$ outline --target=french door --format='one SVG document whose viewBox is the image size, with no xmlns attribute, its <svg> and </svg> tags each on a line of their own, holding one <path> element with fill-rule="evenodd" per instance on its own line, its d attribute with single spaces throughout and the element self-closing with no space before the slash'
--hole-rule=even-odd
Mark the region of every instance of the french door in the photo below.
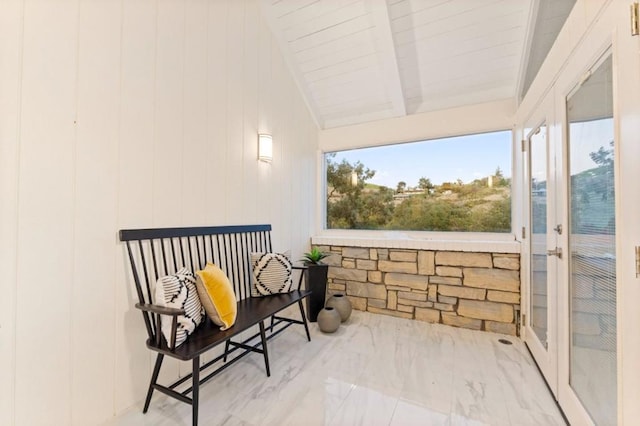
<svg viewBox="0 0 640 426">
<path fill-rule="evenodd" d="M 640 416 L 640 335 L 637 330 L 640 319 L 640 254 L 640 192 L 637 187 L 640 179 L 640 37 L 631 36 L 629 30 L 629 4 L 621 0 L 612 0 L 602 7 L 603 13 L 576 48 L 542 101 L 530 111 L 530 119 L 522 123 L 525 152 L 522 157 L 524 186 L 523 268 L 522 335 L 571 425 L 636 425 Z"/>
<path fill-rule="evenodd" d="M 562 121 L 553 113 L 553 90 L 540 105 L 536 115 L 539 124 L 530 127 L 525 139 L 528 191 L 528 243 L 525 252 L 528 264 L 524 338 L 553 393 L 571 420 L 580 424 L 617 425 L 616 205 L 612 59 L 608 51 L 584 75 L 578 84 L 562 99 Z"/>
<path fill-rule="evenodd" d="M 614 118 L 613 65 L 611 51 L 607 51 L 588 70 L 578 84 L 570 91 L 565 100 L 566 122 L 566 189 L 567 231 L 564 243 L 567 248 L 565 281 L 567 286 L 559 312 L 564 337 L 561 347 L 561 371 L 564 379 L 560 384 L 560 401 L 570 419 L 581 424 L 617 425 L 617 379 L 617 303 L 616 196 L 616 144 Z"/>
<path fill-rule="evenodd" d="M 557 238 L 562 229 L 558 216 L 556 165 L 556 140 L 553 109 L 553 95 L 549 94 L 539 106 L 528 127 L 524 146 L 525 156 L 524 167 L 527 186 L 527 200 L 525 209 L 529 218 L 524 237 L 527 242 L 523 251 L 528 267 L 523 270 L 528 279 L 523 280 L 527 284 L 523 301 L 526 306 L 523 325 L 525 329 L 523 335 L 526 342 L 553 393 L 557 398 L 558 352 L 557 340 L 558 284 L 558 261 L 562 259 L 562 252 Z"/>
</svg>

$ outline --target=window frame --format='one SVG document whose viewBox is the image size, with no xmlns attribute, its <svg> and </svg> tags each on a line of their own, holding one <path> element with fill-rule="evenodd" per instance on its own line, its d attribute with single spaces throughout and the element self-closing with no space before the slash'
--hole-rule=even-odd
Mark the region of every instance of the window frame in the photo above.
<svg viewBox="0 0 640 426">
<path fill-rule="evenodd" d="M 396 141 L 360 146 L 351 146 L 340 149 L 318 150 L 318 208 L 316 232 L 315 237 L 320 241 L 334 241 L 355 240 L 351 242 L 357 244 L 357 240 L 377 242 L 386 246 L 386 242 L 408 242 L 410 246 L 416 242 L 419 246 L 423 241 L 437 244 L 451 242 L 468 243 L 479 251 L 489 251 L 491 247 L 485 250 L 480 243 L 496 243 L 501 244 L 513 242 L 519 244 L 517 236 L 514 230 L 516 207 L 515 187 L 521 183 L 516 180 L 516 131 L 511 127 L 473 132 L 455 133 L 439 136 L 426 137 L 414 140 Z M 507 232 L 447 231 L 384 230 L 336 229 L 327 229 L 327 181 L 326 177 L 327 169 L 326 154 L 336 152 L 405 144 L 410 143 L 501 132 L 511 132 L 511 184 L 510 188 L 511 196 L 511 230 Z M 518 252 L 521 250 L 512 248 L 507 252 Z"/>
</svg>

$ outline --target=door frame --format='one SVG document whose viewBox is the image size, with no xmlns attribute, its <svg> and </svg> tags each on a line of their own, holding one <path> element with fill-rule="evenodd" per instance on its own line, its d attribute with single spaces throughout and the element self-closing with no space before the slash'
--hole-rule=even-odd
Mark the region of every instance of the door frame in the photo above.
<svg viewBox="0 0 640 426">
<path fill-rule="evenodd" d="M 565 415 L 571 424 L 594 425 L 590 415 L 574 391 L 570 384 L 571 364 L 571 309 L 570 270 L 566 266 L 561 275 L 561 290 L 558 295 L 558 332 L 559 338 L 558 365 L 559 369 L 558 382 L 558 401 Z M 606 37 L 598 50 L 591 49 L 591 55 L 581 61 L 580 72 L 563 85 L 556 98 L 556 106 L 558 125 L 562 129 L 561 133 L 562 143 L 560 149 L 562 158 L 560 167 L 559 186 L 560 195 L 558 207 L 565 223 L 569 224 L 570 211 L 569 206 L 570 195 L 569 186 L 569 130 L 566 104 L 568 99 L 582 84 L 586 80 L 585 76 L 602 64 L 604 58 L 612 53 L 611 39 Z M 569 229 L 560 237 L 560 243 L 569 258 Z M 614 111 L 614 124 L 617 119 Z M 618 137 L 616 132 L 614 139 Z"/>
<path fill-rule="evenodd" d="M 616 221 L 618 228 L 625 231 L 617 234 L 616 249 L 618 260 L 616 272 L 618 278 L 617 293 L 618 393 L 618 422 L 622 425 L 634 425 L 640 417 L 640 351 L 640 334 L 637 330 L 637 326 L 640 322 L 640 310 L 637 305 L 640 298 L 640 277 L 636 273 L 636 263 L 635 250 L 640 244 L 640 222 L 638 214 L 640 210 L 640 192 L 637 188 L 637 184 L 640 180 L 640 169 L 637 164 L 637 160 L 640 156 L 640 145 L 637 140 L 640 133 L 640 36 L 631 36 L 629 32 L 629 3 L 625 2 L 617 11 L 616 18 L 618 25 L 613 35 L 613 66 L 614 116 L 615 136 L 618 148 L 615 153 L 616 173 Z"/>
<path fill-rule="evenodd" d="M 525 126 L 523 158 L 523 181 L 526 187 L 523 192 L 523 212 L 525 216 L 522 251 L 523 271 L 522 280 L 525 285 L 522 294 L 522 308 L 525 315 L 525 319 L 522 324 L 522 336 L 539 368 L 549 388 L 557 400 L 558 393 L 558 335 L 555 325 L 557 321 L 557 280 L 558 274 L 557 257 L 549 257 L 547 266 L 547 348 L 543 346 L 532 327 L 531 296 L 532 285 L 531 278 L 532 228 L 531 205 L 531 150 L 530 141 L 536 130 L 542 126 L 546 126 L 547 187 L 547 248 L 549 248 L 550 238 L 555 236 L 552 229 L 553 225 L 559 222 L 557 207 L 557 174 L 556 147 L 561 139 L 557 138 L 557 133 L 554 110 L 554 89 L 547 93 L 526 122 Z"/>
</svg>

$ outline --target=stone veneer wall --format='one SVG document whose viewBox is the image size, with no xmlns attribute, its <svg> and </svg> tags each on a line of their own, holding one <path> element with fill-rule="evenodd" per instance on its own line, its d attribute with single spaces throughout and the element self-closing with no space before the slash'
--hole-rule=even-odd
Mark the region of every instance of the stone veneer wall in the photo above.
<svg viewBox="0 0 640 426">
<path fill-rule="evenodd" d="M 520 311 L 520 254 L 415 250 L 334 246 L 316 246 L 322 250 L 332 254 L 324 260 L 329 265 L 328 294 L 345 293 L 351 301 L 354 309 L 376 313 L 467 328 L 516 335 L 516 311 Z"/>
</svg>

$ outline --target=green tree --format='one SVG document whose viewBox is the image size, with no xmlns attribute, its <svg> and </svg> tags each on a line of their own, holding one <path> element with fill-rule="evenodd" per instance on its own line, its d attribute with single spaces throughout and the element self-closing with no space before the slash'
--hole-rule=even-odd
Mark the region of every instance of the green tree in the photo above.
<svg viewBox="0 0 640 426">
<path fill-rule="evenodd" d="M 602 146 L 596 151 L 589 154 L 590 158 L 598 166 L 591 171 L 593 176 L 592 183 L 594 192 L 600 195 L 602 201 L 605 201 L 614 196 L 614 172 L 613 168 L 614 162 L 614 141 L 610 141 L 609 145 L 612 149 L 606 149 Z"/>
<path fill-rule="evenodd" d="M 399 183 L 398 181 L 396 192 L 399 193 L 403 193 L 405 190 L 407 185 L 406 182 L 402 181 L 400 181 Z"/>
<path fill-rule="evenodd" d="M 606 149 L 602 146 L 596 151 L 589 154 L 590 158 L 600 167 L 604 167 L 611 168 L 613 167 L 613 151 L 614 141 L 610 141 L 609 145 L 612 149 Z"/>
<path fill-rule="evenodd" d="M 501 187 L 510 186 L 510 179 L 505 178 L 501 169 L 498 165 L 494 173 L 494 179 L 495 177 L 493 184 L 495 187 Z"/>
<path fill-rule="evenodd" d="M 394 209 L 393 198 L 393 190 L 384 186 L 380 186 L 376 190 L 368 191 L 363 194 L 359 220 L 361 225 L 368 229 L 383 229 L 392 218 Z"/>
<path fill-rule="evenodd" d="M 339 163 L 334 161 L 335 154 L 328 154 L 327 161 L 327 227 L 334 229 L 380 229 L 391 219 L 393 212 L 393 192 L 390 188 L 367 185 L 366 182 L 375 175 L 375 171 L 367 168 L 359 161 L 353 164 L 345 160 Z M 353 180 L 354 173 L 357 177 L 357 183 Z"/>
<path fill-rule="evenodd" d="M 358 196 L 362 191 L 366 181 L 370 179 L 375 175 L 375 171 L 371 170 L 358 161 L 353 165 L 348 162 L 344 159 L 340 163 L 336 163 L 334 160 L 336 153 L 327 154 L 327 183 L 328 187 L 327 196 L 329 201 L 336 194 L 343 196 Z M 357 184 L 354 185 L 352 176 L 355 173 L 357 177 Z"/>
<path fill-rule="evenodd" d="M 421 177 L 418 183 L 418 187 L 428 194 L 430 190 L 434 188 L 434 186 L 429 178 Z"/>
<path fill-rule="evenodd" d="M 416 230 L 439 231 L 461 231 L 465 230 L 465 224 L 468 213 L 468 209 L 464 206 L 443 200 L 424 197 L 412 197 L 405 200 L 397 206 L 394 212 L 393 218 L 389 225 L 390 229 Z"/>
<path fill-rule="evenodd" d="M 602 234 L 606 235 L 615 233 L 615 201 L 614 178 L 614 141 L 609 141 L 609 149 L 602 146 L 596 151 L 589 153 L 590 159 L 595 163 L 596 167 L 582 171 L 571 176 L 571 198 L 572 202 L 571 215 L 571 232 L 583 234 Z"/>
<path fill-rule="evenodd" d="M 469 227 L 478 232 L 511 232 L 511 197 L 509 196 L 504 198 L 486 203 L 479 208 L 472 210 L 469 219 Z"/>
</svg>

